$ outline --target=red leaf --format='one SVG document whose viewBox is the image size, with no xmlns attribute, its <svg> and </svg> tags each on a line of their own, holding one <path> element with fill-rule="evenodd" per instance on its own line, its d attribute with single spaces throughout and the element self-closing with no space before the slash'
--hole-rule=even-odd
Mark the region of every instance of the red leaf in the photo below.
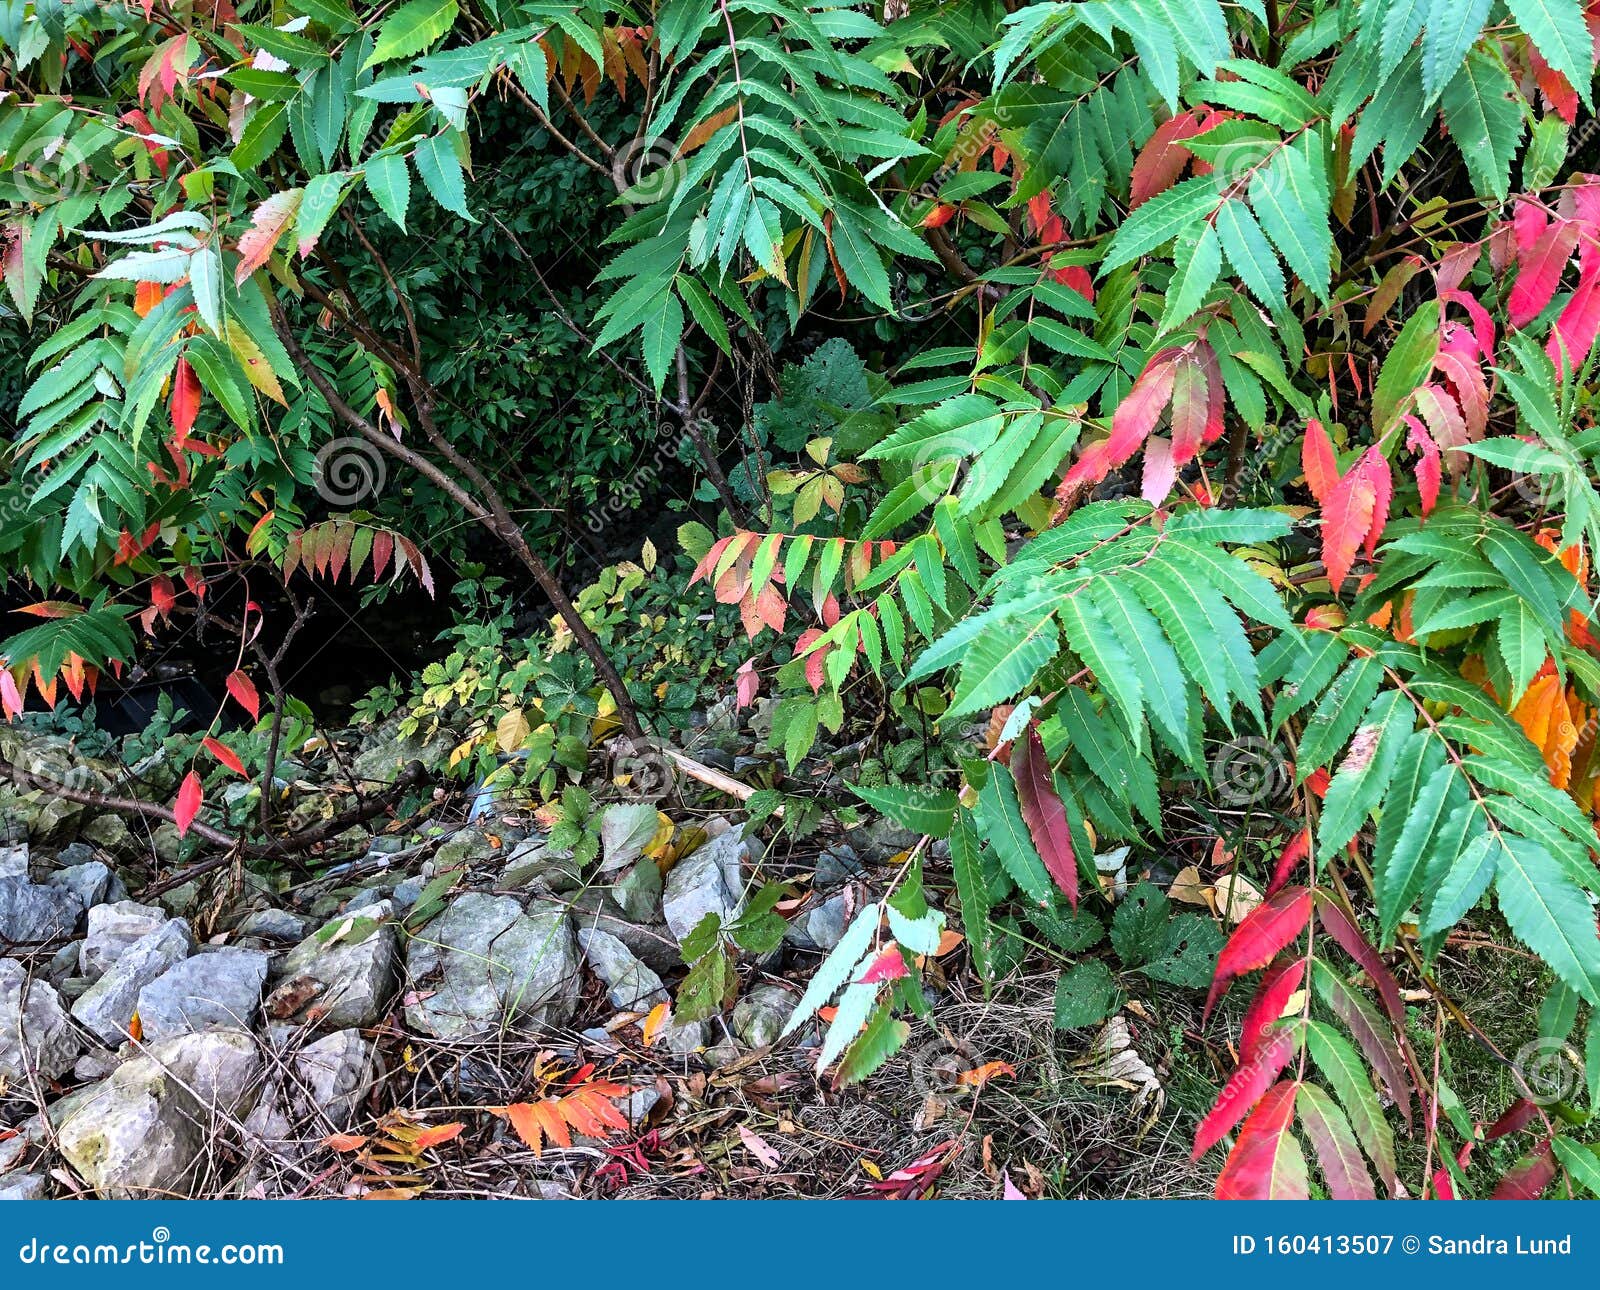
<svg viewBox="0 0 1600 1290">
<path fill-rule="evenodd" d="M 216 738 L 211 736 L 206 736 L 203 741 L 203 746 L 220 762 L 234 772 L 241 775 L 245 773 L 243 764 L 237 754 Z"/>
<path fill-rule="evenodd" d="M 1219 955 L 1214 977 L 1204 1010 L 1207 1017 L 1233 978 L 1245 972 L 1264 967 L 1303 930 L 1309 920 L 1312 907 L 1312 893 L 1307 887 L 1295 886 L 1281 891 L 1250 912 L 1239 924 Z"/>
<path fill-rule="evenodd" d="M 252 680 L 241 670 L 235 670 L 226 680 L 226 690 L 255 720 L 259 720 L 259 696 Z"/>
<path fill-rule="evenodd" d="M 175 824 L 180 838 L 185 835 L 201 807 L 203 793 L 201 779 L 195 771 L 190 770 L 180 786 L 174 807 Z"/>
<path fill-rule="evenodd" d="M 195 422 L 200 405 L 201 389 L 198 378 L 186 359 L 179 357 L 175 370 L 169 404 L 171 420 L 176 435 L 180 440 L 187 436 Z"/>
<path fill-rule="evenodd" d="M 1265 894 L 1269 897 L 1275 894 L 1282 887 L 1296 867 L 1309 853 L 1311 841 L 1310 829 L 1301 829 L 1284 848 L 1276 864 Z"/>
<path fill-rule="evenodd" d="M 1406 1018 L 1403 1000 L 1397 983 L 1375 950 L 1341 909 L 1323 900 L 1318 903 L 1319 920 L 1334 939 L 1357 963 L 1373 981 L 1387 1014 L 1399 1033 L 1404 1034 Z"/>
<path fill-rule="evenodd" d="M 1286 1080 L 1268 1091 L 1244 1125 L 1216 1185 L 1216 1199 L 1308 1199 L 1309 1189 L 1304 1159 L 1297 1142 L 1287 1131 L 1293 1116 L 1298 1084 Z"/>
<path fill-rule="evenodd" d="M 1415 467 L 1420 502 L 1423 516 L 1429 515 L 1436 505 L 1440 489 L 1442 476 L 1440 449 L 1421 422 L 1414 415 L 1406 414 L 1404 418 L 1408 426 L 1407 445 L 1420 454 L 1420 458 Z"/>
<path fill-rule="evenodd" d="M 1512 1104 L 1484 1133 L 1484 1141 L 1491 1141 L 1521 1131 L 1539 1116 L 1539 1107 L 1527 1098 L 1518 1098 Z"/>
<path fill-rule="evenodd" d="M 1113 414 L 1111 434 L 1107 439 L 1085 451 L 1067 474 L 1062 487 L 1068 487 L 1084 482 L 1099 482 L 1111 469 L 1127 461 L 1141 446 L 1154 428 L 1172 395 L 1177 360 L 1185 351 L 1169 347 L 1154 355 Z"/>
<path fill-rule="evenodd" d="M 1576 368 L 1586 359 L 1600 330 L 1600 279 L 1589 279 L 1581 282 L 1561 312 L 1547 342 L 1546 352 L 1560 374 L 1565 375 L 1569 366 Z"/>
<path fill-rule="evenodd" d="M 1325 504 L 1340 478 L 1331 440 L 1318 419 L 1310 419 L 1302 444 L 1302 463 L 1309 490 L 1320 504 Z"/>
<path fill-rule="evenodd" d="M 1278 1030 L 1248 1058 L 1243 1060 L 1220 1093 L 1215 1104 L 1198 1127 L 1191 1156 L 1196 1160 L 1231 1131 L 1257 1103 L 1277 1079 L 1294 1055 L 1297 1047 L 1295 1034 Z"/>
<path fill-rule="evenodd" d="M 1016 784 L 1020 808 L 1033 842 L 1054 882 L 1066 896 L 1071 907 L 1076 910 L 1078 894 L 1077 863 L 1063 804 L 1054 787 L 1052 770 L 1035 725 L 1030 723 L 1023 739 L 1018 741 L 1011 758 L 1011 768 Z"/>
<path fill-rule="evenodd" d="M 0 704 L 8 721 L 23 710 L 24 704 L 14 677 L 9 670 L 0 668 Z"/>
<path fill-rule="evenodd" d="M 892 944 L 876 957 L 860 978 L 861 984 L 874 984 L 886 981 L 901 979 L 909 976 L 909 969 L 905 962 L 899 944 Z"/>
<path fill-rule="evenodd" d="M 1156 128 L 1144 145 L 1133 167 L 1129 204 L 1130 210 L 1173 185 L 1193 158 L 1193 153 L 1181 145 L 1181 140 L 1192 137 L 1208 128 L 1209 122 L 1196 110 L 1174 116 Z"/>
<path fill-rule="evenodd" d="M 1372 527 L 1376 510 L 1377 495 L 1373 484 L 1354 469 L 1341 480 L 1325 504 L 1322 525 L 1322 547 L 1323 561 L 1332 590 L 1337 593 L 1348 574 L 1356 554 Z"/>
<path fill-rule="evenodd" d="M 1241 1029 L 1240 1056 L 1241 1067 L 1270 1039 L 1279 1032 L 1277 1024 L 1282 1018 L 1286 1007 L 1303 980 L 1306 967 L 1306 959 L 1292 959 L 1271 964 L 1263 975 L 1256 995 L 1247 1009 Z"/>
<path fill-rule="evenodd" d="M 1556 1175 L 1557 1167 L 1551 1151 L 1551 1141 L 1547 1137 L 1531 1152 L 1519 1160 L 1501 1179 L 1492 1194 L 1492 1200 L 1538 1200 Z"/>
<path fill-rule="evenodd" d="M 937 229 L 948 223 L 955 213 L 955 206 L 948 204 L 940 203 L 933 206 L 923 218 L 920 226 L 927 229 Z"/>
</svg>

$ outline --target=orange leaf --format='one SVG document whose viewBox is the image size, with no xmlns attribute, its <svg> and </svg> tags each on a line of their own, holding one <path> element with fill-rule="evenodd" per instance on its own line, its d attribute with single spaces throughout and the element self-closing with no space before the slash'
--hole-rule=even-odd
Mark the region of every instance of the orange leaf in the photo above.
<svg viewBox="0 0 1600 1290">
<path fill-rule="evenodd" d="M 253 227 L 239 239 L 238 248 L 240 260 L 235 272 L 236 284 L 241 284 L 268 260 L 277 242 L 297 213 L 302 195 L 302 189 L 288 189 L 274 194 L 258 205 L 253 213 Z"/>
<path fill-rule="evenodd" d="M 365 1145 L 368 1140 L 365 1136 L 349 1134 L 336 1134 L 325 1138 L 322 1144 L 336 1152 L 344 1153 L 356 1151 Z"/>
<path fill-rule="evenodd" d="M 529 1103 L 517 1103 L 498 1109 L 496 1114 L 503 1114 L 523 1143 L 533 1150 L 536 1156 L 541 1154 L 543 1135 L 541 1124 L 534 1105 Z"/>
<path fill-rule="evenodd" d="M 1017 1073 L 1011 1064 L 1001 1061 L 990 1061 L 970 1070 L 959 1073 L 956 1078 L 958 1083 L 965 1086 L 982 1087 L 991 1079 L 1002 1075 L 1015 1078 Z"/>
<path fill-rule="evenodd" d="M 670 1004 L 664 1001 L 653 1007 L 641 1025 L 643 1040 L 646 1047 L 652 1046 L 663 1027 L 667 1024 L 671 1014 Z M 0 675 L 0 687 L 4 686 L 4 678 Z"/>
<path fill-rule="evenodd" d="M 413 1144 L 418 1151 L 425 1150 L 453 1140 L 463 1132 L 464 1125 L 458 1121 L 447 1124 L 423 1128 L 416 1134 Z"/>
</svg>

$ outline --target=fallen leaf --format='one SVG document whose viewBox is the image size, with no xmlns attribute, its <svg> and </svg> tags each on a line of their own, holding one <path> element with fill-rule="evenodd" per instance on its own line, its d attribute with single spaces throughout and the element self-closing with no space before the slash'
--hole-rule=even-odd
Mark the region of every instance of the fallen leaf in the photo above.
<svg viewBox="0 0 1600 1290">
<path fill-rule="evenodd" d="M 778 1152 L 758 1134 L 741 1123 L 736 1129 L 745 1148 L 765 1166 L 770 1169 L 778 1166 L 781 1158 Z"/>
</svg>

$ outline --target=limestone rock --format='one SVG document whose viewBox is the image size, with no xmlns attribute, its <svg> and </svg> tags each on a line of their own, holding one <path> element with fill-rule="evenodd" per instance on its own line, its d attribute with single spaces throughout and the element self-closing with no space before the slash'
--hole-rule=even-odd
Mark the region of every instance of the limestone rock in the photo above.
<svg viewBox="0 0 1600 1290">
<path fill-rule="evenodd" d="M 217 1141 L 234 1121 L 248 1113 L 256 1099 L 261 1060 L 255 1039 L 244 1031 L 212 1031 L 181 1036 L 151 1046 L 145 1055 L 129 1060 L 79 1099 L 59 1127 L 59 1150 L 73 1169 L 103 1197 L 116 1199 L 195 1194 L 215 1157 Z"/>
<path fill-rule="evenodd" d="M 0 959 L 0 1078 L 27 1090 L 33 1071 L 44 1081 L 54 1080 L 70 1069 L 85 1046 L 53 986 L 40 979 L 30 980 L 26 969 L 14 959 Z"/>
<path fill-rule="evenodd" d="M 781 987 L 769 983 L 755 987 L 735 1005 L 732 1017 L 734 1031 L 744 1043 L 753 1048 L 765 1047 L 775 1042 L 794 1011 L 797 1003 L 796 996 Z"/>
<path fill-rule="evenodd" d="M 168 918 L 160 908 L 127 900 L 93 906 L 89 911 L 86 934 L 80 949 L 79 964 L 81 975 L 96 979 L 105 973 L 128 947 L 165 924 Z"/>
<path fill-rule="evenodd" d="M 294 1057 L 294 1068 L 310 1093 L 311 1109 L 321 1113 L 337 1130 L 349 1127 L 375 1080 L 375 1050 L 373 1044 L 352 1029 L 330 1034 L 307 1046 Z"/>
<path fill-rule="evenodd" d="M 338 1029 L 373 1025 L 382 1017 L 398 987 L 400 962 L 398 941 L 394 926 L 381 922 L 375 926 L 354 930 L 347 938 L 325 943 L 322 936 L 327 927 L 302 941 L 285 959 L 280 971 L 285 980 L 305 976 L 321 984 L 323 989 L 315 1003 L 321 1025 Z M 327 926 L 335 928 L 348 920 L 340 917 Z"/>
<path fill-rule="evenodd" d="M 222 948 L 183 960 L 143 987 L 138 996 L 138 1013 L 146 1043 L 190 1032 L 214 1029 L 248 1029 L 254 1024 L 268 970 L 268 956 L 258 951 L 239 948 Z"/>
<path fill-rule="evenodd" d="M 73 935 L 83 914 L 83 902 L 75 892 L 57 887 L 34 885 L 21 878 L 0 877 L 0 943 L 42 942 Z"/>
<path fill-rule="evenodd" d="M 748 856 L 749 848 L 742 828 L 733 828 L 710 840 L 689 856 L 678 862 L 667 876 L 663 896 L 663 913 L 666 923 L 680 944 L 708 913 L 717 913 L 725 926 L 734 920 L 744 906 L 742 864 Z"/>
<path fill-rule="evenodd" d="M 592 928 L 580 928 L 577 933 L 578 940 L 590 965 L 607 987 L 609 999 L 614 1007 L 624 1010 L 645 1011 L 670 999 L 661 978 L 634 955 L 621 940 L 607 932 Z"/>
<path fill-rule="evenodd" d="M 408 945 L 408 960 L 415 1000 L 405 1010 L 409 1022 L 422 1031 L 446 1039 L 488 1036 L 509 1022 L 537 1028 L 563 1022 L 573 1015 L 581 983 L 571 921 L 564 907 L 552 902 L 533 902 L 526 914 L 515 899 L 472 892 L 456 898 L 440 916 L 425 926 Z"/>
<path fill-rule="evenodd" d="M 125 949 L 113 965 L 72 1006 L 72 1015 L 103 1041 L 114 1046 L 127 1037 L 143 989 L 192 952 L 194 944 L 188 923 L 174 918 Z"/>
</svg>

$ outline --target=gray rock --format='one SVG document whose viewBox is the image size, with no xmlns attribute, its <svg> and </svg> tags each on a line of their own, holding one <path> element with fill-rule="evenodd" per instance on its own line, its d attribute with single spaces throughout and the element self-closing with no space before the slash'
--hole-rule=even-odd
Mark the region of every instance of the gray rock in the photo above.
<svg viewBox="0 0 1600 1290">
<path fill-rule="evenodd" d="M 127 948 L 167 922 L 166 916 L 160 908 L 126 900 L 97 906 L 89 909 L 86 934 L 80 949 L 79 964 L 81 974 L 90 978 L 97 978 L 110 968 Z"/>
<path fill-rule="evenodd" d="M 708 913 L 718 913 L 725 926 L 735 919 L 744 906 L 742 863 L 750 851 L 741 827 L 731 829 L 706 843 L 673 867 L 666 880 L 662 904 L 665 921 L 680 944 Z"/>
<path fill-rule="evenodd" d="M 707 1021 L 697 1021 L 672 1022 L 660 1032 L 656 1042 L 656 1047 L 666 1052 L 680 1056 L 690 1055 L 705 1048 L 710 1039 L 711 1029 Z"/>
<path fill-rule="evenodd" d="M 624 1010 L 647 1011 L 659 1003 L 668 1002 L 669 996 L 660 977 L 636 957 L 621 940 L 607 932 L 593 928 L 578 928 L 577 938 L 590 965 L 607 987 L 609 999 L 614 1007 Z"/>
<path fill-rule="evenodd" d="M 796 1007 L 797 1001 L 795 996 L 781 987 L 770 984 L 762 984 L 755 987 L 736 1004 L 732 1016 L 733 1029 L 742 1041 L 753 1048 L 765 1047 L 775 1042 Z"/>
<path fill-rule="evenodd" d="M 47 1083 L 69 1070 L 85 1046 L 53 986 L 40 979 L 30 980 L 27 972 L 17 960 L 0 959 L 0 1077 L 26 1090 L 34 1072 Z"/>
<path fill-rule="evenodd" d="M 851 902 L 846 892 L 840 892 L 801 913 L 791 924 L 784 937 L 791 943 L 805 949 L 830 950 L 842 939 L 848 923 Z"/>
<path fill-rule="evenodd" d="M 107 1049 L 97 1048 L 83 1055 L 74 1065 L 73 1074 L 75 1079 L 86 1082 L 101 1080 L 110 1075 L 121 1063 L 121 1059 L 117 1053 Z"/>
<path fill-rule="evenodd" d="M 29 878 L 30 849 L 27 842 L 20 842 L 0 847 L 0 878 L 15 878 L 26 882 Z"/>
<path fill-rule="evenodd" d="M 62 982 L 78 973 L 81 942 L 71 941 L 63 945 L 52 957 L 44 972 L 44 977 L 59 988 Z"/>
<path fill-rule="evenodd" d="M 25 1134 L 18 1133 L 0 1142 L 0 1175 L 16 1168 L 28 1150 L 30 1140 Z"/>
<path fill-rule="evenodd" d="M 61 888 L 35 885 L 19 878 L 0 877 L 0 949 L 7 943 L 41 942 L 74 934 L 83 914 L 83 903 L 76 893 Z"/>
<path fill-rule="evenodd" d="M 539 1029 L 566 1021 L 576 1008 L 580 979 L 571 921 L 564 907 L 552 902 L 535 902 L 525 914 L 516 899 L 469 892 L 456 898 L 440 916 L 425 926 L 409 943 L 407 957 L 416 1000 L 405 1009 L 410 1024 L 432 1035 L 452 1039 L 486 1036 L 513 1022 Z"/>
<path fill-rule="evenodd" d="M 309 1045 L 294 1057 L 294 1067 L 310 1094 L 312 1109 L 321 1112 L 337 1130 L 348 1127 L 375 1080 L 375 1048 L 354 1029 L 331 1034 Z"/>
<path fill-rule="evenodd" d="M 487 836 L 477 828 L 465 827 L 458 830 L 437 848 L 433 858 L 435 871 L 440 873 L 477 864 L 495 857 L 498 852 Z"/>
<path fill-rule="evenodd" d="M 85 908 L 90 909 L 109 901 L 125 901 L 128 896 L 127 890 L 114 872 L 103 861 L 91 860 L 61 869 L 47 878 L 46 885 L 66 889 L 76 893 Z"/>
<path fill-rule="evenodd" d="M 826 890 L 840 886 L 854 878 L 862 876 L 866 872 L 866 868 L 854 848 L 842 843 L 823 851 L 817 858 L 812 885 L 818 889 Z"/>
<path fill-rule="evenodd" d="M 400 963 L 399 944 L 395 928 L 387 923 L 353 931 L 347 938 L 325 944 L 321 933 L 351 920 L 339 917 L 295 947 L 285 959 L 280 971 L 285 980 L 306 975 L 321 983 L 324 989 L 317 1001 L 320 1023 L 330 1029 L 357 1028 L 374 1024 L 383 1016 L 398 986 Z"/>
<path fill-rule="evenodd" d="M 461 737 L 447 725 L 442 724 L 427 739 L 420 736 L 403 737 L 398 733 L 401 717 L 397 716 L 387 721 L 364 738 L 362 748 L 353 761 L 353 769 L 357 779 L 390 784 L 414 759 L 429 765 L 445 757 Z"/>
<path fill-rule="evenodd" d="M 194 944 L 188 923 L 174 918 L 125 949 L 113 965 L 72 1006 L 72 1015 L 103 1041 L 114 1046 L 127 1039 L 142 989 L 192 952 Z"/>
<path fill-rule="evenodd" d="M 415 876 L 404 880 L 397 884 L 392 895 L 392 899 L 397 909 L 409 910 L 415 907 L 427 885 L 427 880 L 420 876 Z"/>
<path fill-rule="evenodd" d="M 204 1180 L 229 1125 L 250 1111 L 256 1099 L 262 1063 L 254 1037 L 244 1031 L 212 1031 L 176 1037 L 151 1046 L 144 1055 L 129 1060 L 77 1102 L 59 1128 L 58 1145 L 67 1162 L 102 1197 L 119 1199 L 193 1194 Z"/>
<path fill-rule="evenodd" d="M 252 912 L 238 925 L 237 934 L 241 936 L 253 936 L 282 941 L 299 941 L 305 937 L 306 920 L 286 910 L 275 908 L 269 908 Z"/>
<path fill-rule="evenodd" d="M 570 850 L 551 848 L 542 835 L 519 844 L 512 852 L 499 876 L 498 885 L 506 889 L 517 890 L 528 889 L 536 892 L 555 895 L 576 891 L 582 887 L 581 866 L 573 859 Z"/>
<path fill-rule="evenodd" d="M 865 825 L 850 832 L 848 840 L 866 863 L 881 863 L 898 853 L 910 850 L 919 841 L 919 835 L 904 828 L 886 817 L 877 817 Z"/>
<path fill-rule="evenodd" d="M 621 940 L 635 956 L 660 975 L 683 967 L 683 960 L 670 929 L 663 922 L 639 923 L 631 920 L 611 898 L 607 890 L 591 888 L 573 895 L 571 907 L 578 926 L 598 927 Z"/>
<path fill-rule="evenodd" d="M 0 1201 L 17 1200 L 38 1200 L 47 1199 L 49 1195 L 48 1180 L 41 1174 L 19 1171 L 0 1175 Z"/>
<path fill-rule="evenodd" d="M 255 1021 L 268 971 L 268 955 L 258 951 L 230 947 L 202 953 L 178 963 L 142 988 L 138 996 L 138 1011 L 144 1039 L 147 1043 L 190 1032 L 214 1029 L 250 1029 Z"/>
</svg>

